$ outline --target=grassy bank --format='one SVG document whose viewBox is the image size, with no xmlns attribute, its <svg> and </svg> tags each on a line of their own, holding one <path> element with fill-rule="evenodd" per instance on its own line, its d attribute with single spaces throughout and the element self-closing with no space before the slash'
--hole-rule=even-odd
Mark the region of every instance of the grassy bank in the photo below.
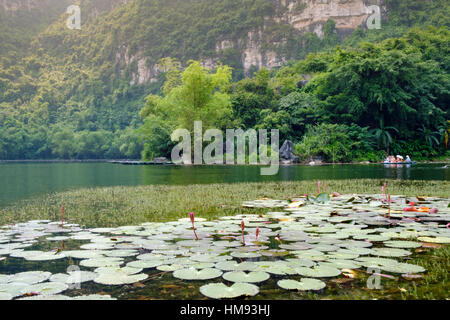
<svg viewBox="0 0 450 320">
<path fill-rule="evenodd" d="M 0 210 L 0 225 L 39 219 L 61 220 L 61 205 L 66 207 L 65 220 L 74 223 L 78 223 L 87 227 L 98 227 L 137 224 L 150 221 L 168 221 L 188 216 L 189 211 L 194 211 L 197 217 L 203 217 L 211 219 L 226 215 L 262 212 L 240 207 L 243 201 L 266 197 L 278 199 L 286 199 L 297 196 L 317 192 L 317 182 L 313 181 L 292 182 L 249 183 L 173 186 L 114 187 L 106 188 L 90 188 L 51 194 L 19 202 L 13 205 Z M 450 183 L 446 181 L 406 181 L 388 180 L 388 191 L 392 194 L 450 197 Z M 384 180 L 337 180 L 322 182 L 327 184 L 327 191 L 331 192 L 350 193 L 380 193 Z"/>
</svg>

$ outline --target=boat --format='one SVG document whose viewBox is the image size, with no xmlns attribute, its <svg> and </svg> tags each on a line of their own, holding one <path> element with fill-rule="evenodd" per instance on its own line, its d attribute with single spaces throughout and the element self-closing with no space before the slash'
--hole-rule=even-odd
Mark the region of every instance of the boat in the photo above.
<svg viewBox="0 0 450 320">
<path fill-rule="evenodd" d="M 412 165 L 416 163 L 413 161 L 411 162 L 382 162 L 382 164 L 391 165 Z"/>
</svg>

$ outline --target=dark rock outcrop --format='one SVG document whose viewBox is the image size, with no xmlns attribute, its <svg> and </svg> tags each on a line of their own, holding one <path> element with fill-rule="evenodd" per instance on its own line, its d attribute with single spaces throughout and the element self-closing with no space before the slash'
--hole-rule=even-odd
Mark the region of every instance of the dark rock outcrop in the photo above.
<svg viewBox="0 0 450 320">
<path fill-rule="evenodd" d="M 292 141 L 288 140 L 286 140 L 283 144 L 281 148 L 279 153 L 280 155 L 280 160 L 285 161 L 292 163 L 299 163 L 299 157 L 295 156 L 294 153 L 294 145 Z"/>
</svg>

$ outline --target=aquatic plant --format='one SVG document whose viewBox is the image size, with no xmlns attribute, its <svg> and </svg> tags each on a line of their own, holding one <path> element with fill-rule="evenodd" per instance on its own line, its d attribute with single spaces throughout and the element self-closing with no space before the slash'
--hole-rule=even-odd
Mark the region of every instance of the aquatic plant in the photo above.
<svg viewBox="0 0 450 320">
<path fill-rule="evenodd" d="M 200 287 L 200 292 L 204 295 L 210 298 L 216 299 L 231 298 L 236 298 L 242 296 L 254 296 L 259 293 L 259 289 L 256 285 L 245 283 L 235 283 L 229 287 L 222 283 L 216 283 L 212 284 L 208 284 Z"/>
<path fill-rule="evenodd" d="M 282 288 L 288 290 L 310 291 L 311 290 L 320 290 L 326 287 L 326 284 L 322 281 L 315 279 L 304 278 L 299 282 L 300 281 L 290 280 L 281 280 L 277 282 L 277 285 Z"/>
<path fill-rule="evenodd" d="M 194 214 L 194 212 L 190 212 L 190 218 L 192 225 L 193 230 L 196 240 L 200 240 L 199 239 L 197 235 L 196 230 L 194 223 L 195 219 Z"/>
<path fill-rule="evenodd" d="M 242 237 L 242 241 L 244 247 L 245 245 L 245 235 L 244 237 L 245 224 L 244 220 L 242 220 L 241 225 Z"/>
<path fill-rule="evenodd" d="M 63 204 L 62 208 L 62 212 L 61 227 L 65 226 L 64 225 L 64 219 L 65 207 Z"/>
<path fill-rule="evenodd" d="M 329 294 L 335 289 L 329 283 L 360 278 L 364 279 L 363 268 L 376 267 L 383 271 L 382 278 L 393 279 L 400 275 L 404 282 L 428 279 L 432 265 L 411 262 L 418 256 L 413 250 L 432 252 L 450 242 L 450 231 L 445 227 L 450 213 L 447 198 L 428 197 L 420 201 L 438 209 L 438 213 L 431 215 L 421 211 L 404 213 L 401 207 L 405 196 L 390 196 L 391 216 L 387 220 L 385 203 L 381 202 L 379 194 L 351 195 L 342 194 L 331 201 L 311 201 L 301 206 L 289 207 L 285 201 L 263 198 L 245 202 L 255 204 L 245 214 L 229 215 L 217 220 L 198 219 L 202 232 L 196 241 L 190 229 L 191 217 L 163 223 L 147 222 L 140 225 L 85 229 L 75 224 L 68 224 L 62 229 L 59 221 L 37 220 L 0 227 L 0 254 L 10 257 L 14 264 L 23 264 L 22 270 L 31 265 L 29 261 L 57 261 L 58 265 L 74 263 L 84 270 L 72 272 L 60 271 L 54 274 L 46 271 L 33 271 L 22 273 L 0 274 L 0 299 L 31 298 L 34 293 L 44 300 L 43 291 L 57 299 L 66 299 L 60 292 L 72 293 L 65 285 L 94 281 L 99 285 L 111 285 L 136 284 L 136 288 L 159 285 L 159 281 L 173 282 L 172 276 L 180 281 L 204 281 L 221 277 L 226 281 L 237 283 L 261 283 L 261 291 L 272 290 L 275 282 L 266 280 L 276 276 L 280 289 L 305 291 L 326 289 L 320 295 Z M 225 285 L 220 287 L 228 291 L 225 295 L 214 294 L 214 289 L 193 290 L 189 295 L 201 294 L 216 298 L 253 294 L 255 287 L 247 287 L 247 293 Z M 57 254 L 50 250 L 53 241 L 66 240 L 71 249 Z M 272 207 L 277 204 L 276 210 L 260 213 L 259 207 Z M 193 282 L 191 286 L 199 288 L 201 284 Z M 144 282 L 149 276 L 153 280 Z M 284 298 L 283 290 L 278 289 Z M 9 268 L 7 264 L 1 268 Z"/>
</svg>

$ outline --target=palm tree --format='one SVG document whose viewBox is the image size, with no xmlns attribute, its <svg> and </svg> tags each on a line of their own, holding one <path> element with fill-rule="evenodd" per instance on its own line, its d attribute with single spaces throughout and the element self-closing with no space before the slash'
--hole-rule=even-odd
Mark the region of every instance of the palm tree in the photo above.
<svg viewBox="0 0 450 320">
<path fill-rule="evenodd" d="M 390 126 L 386 127 L 384 126 L 384 122 L 381 118 L 380 121 L 380 127 L 376 129 L 372 129 L 371 131 L 373 135 L 377 140 L 379 146 L 387 149 L 387 154 L 389 155 L 390 144 L 391 144 L 393 140 L 390 131 L 394 131 L 398 133 L 399 132 L 397 128 Z"/>
<path fill-rule="evenodd" d="M 447 122 L 446 126 L 442 126 L 439 130 L 439 134 L 441 137 L 441 141 L 447 150 L 448 148 L 450 132 L 450 120 L 447 120 Z"/>
<path fill-rule="evenodd" d="M 436 136 L 440 133 L 431 131 L 431 129 L 427 128 L 426 129 L 424 125 L 419 131 L 421 132 L 424 139 L 427 144 L 431 147 L 433 147 L 434 144 L 439 145 L 440 143 Z"/>
</svg>

